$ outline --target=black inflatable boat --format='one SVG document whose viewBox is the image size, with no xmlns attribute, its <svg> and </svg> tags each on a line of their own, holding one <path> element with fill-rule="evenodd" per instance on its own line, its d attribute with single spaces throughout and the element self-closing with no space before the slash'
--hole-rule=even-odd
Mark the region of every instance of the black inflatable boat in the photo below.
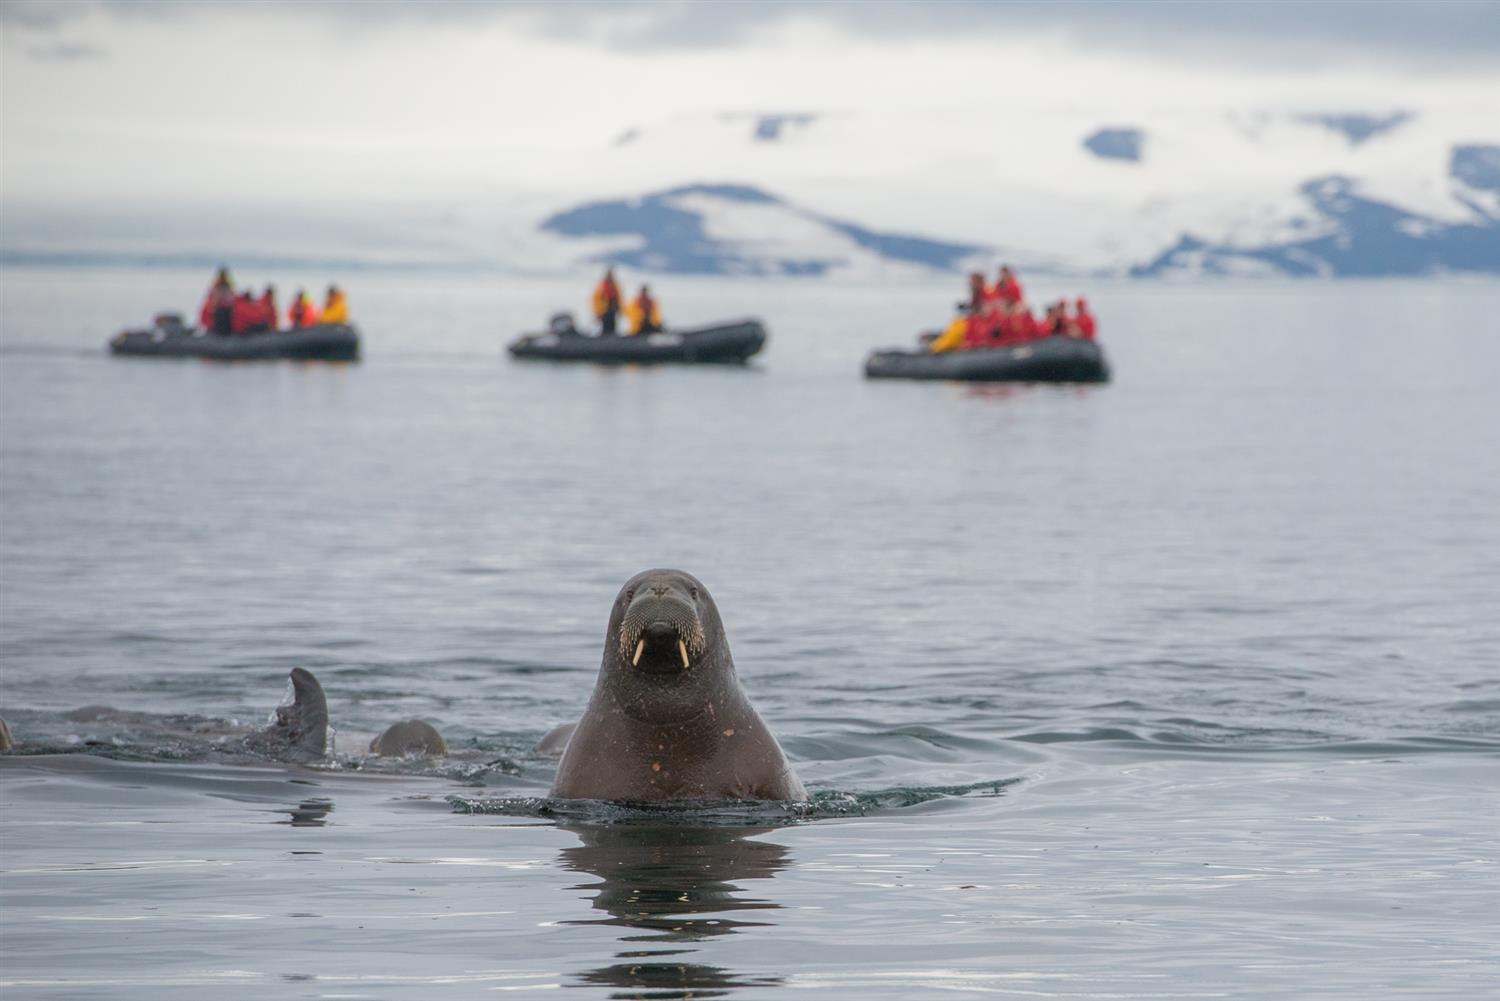
<svg viewBox="0 0 1500 1001">
<path fill-rule="evenodd" d="M 870 355 L 865 364 L 865 375 L 869 378 L 990 381 L 1103 383 L 1109 380 L 1109 367 L 1097 342 L 1064 336 L 1055 336 L 1017 346 L 968 349 L 937 353 L 895 350 L 877 351 Z"/>
<path fill-rule="evenodd" d="M 601 336 L 585 335 L 569 327 L 559 329 L 554 321 L 554 329 L 548 333 L 524 335 L 509 345 L 508 351 L 516 358 L 590 362 L 608 364 L 705 363 L 743 363 L 762 349 L 767 339 L 765 328 L 758 320 L 749 319 L 699 328 L 676 330 L 637 336 Z"/>
<path fill-rule="evenodd" d="M 124 331 L 109 341 L 110 352 L 117 355 L 152 357 L 193 357 L 220 360 L 262 360 L 285 359 L 351 361 L 359 358 L 359 335 L 353 327 L 340 324 L 318 325 L 286 330 L 230 335 L 215 335 L 196 328 L 185 327 L 169 317 L 159 317 L 153 329 Z"/>
</svg>

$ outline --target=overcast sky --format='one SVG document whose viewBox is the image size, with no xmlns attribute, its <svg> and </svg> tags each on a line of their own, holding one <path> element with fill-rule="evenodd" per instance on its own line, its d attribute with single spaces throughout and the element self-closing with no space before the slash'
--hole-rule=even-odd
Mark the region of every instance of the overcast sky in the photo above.
<svg viewBox="0 0 1500 1001">
<path fill-rule="evenodd" d="M 626 129 L 690 110 L 845 111 L 884 108 L 1098 106 L 1104 115 L 1135 108 L 1187 105 L 1377 111 L 1497 99 L 1500 87 L 1500 2 L 1295 2 L 1291 3 L 956 2 L 447 2 L 53 2 L 6 0 L 0 7 L 0 195 L 7 205 L 91 207 L 176 200 L 285 201 L 419 200 L 437 191 L 491 191 L 509 184 L 545 184 L 548 166 L 567 150 L 583 158 Z"/>
</svg>

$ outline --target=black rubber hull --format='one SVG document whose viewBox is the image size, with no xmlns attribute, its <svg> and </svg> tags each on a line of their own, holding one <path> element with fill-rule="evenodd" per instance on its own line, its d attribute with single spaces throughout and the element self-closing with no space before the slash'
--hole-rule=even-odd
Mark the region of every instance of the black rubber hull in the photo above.
<svg viewBox="0 0 1500 1001">
<path fill-rule="evenodd" d="M 653 364 L 678 363 L 741 364 L 761 351 L 767 339 L 766 331 L 759 321 L 747 320 L 738 322 L 688 330 L 679 330 L 641 336 L 599 336 L 544 334 L 525 335 L 509 345 L 509 351 L 515 358 L 586 362 L 600 364 Z"/>
<path fill-rule="evenodd" d="M 359 335 L 355 329 L 346 325 L 318 325 L 292 330 L 236 335 L 211 335 L 198 330 L 171 332 L 159 330 L 126 331 L 109 342 L 111 353 L 118 355 L 144 357 L 190 357 L 229 361 L 238 360 L 278 360 L 282 359 L 352 361 L 359 358 Z"/>
<path fill-rule="evenodd" d="M 881 351 L 873 353 L 866 361 L 865 374 L 868 378 L 1002 382 L 1102 383 L 1109 380 L 1110 372 L 1102 350 L 1096 342 L 1061 335 L 1013 347 L 981 348 L 940 353 L 900 351 Z"/>
</svg>

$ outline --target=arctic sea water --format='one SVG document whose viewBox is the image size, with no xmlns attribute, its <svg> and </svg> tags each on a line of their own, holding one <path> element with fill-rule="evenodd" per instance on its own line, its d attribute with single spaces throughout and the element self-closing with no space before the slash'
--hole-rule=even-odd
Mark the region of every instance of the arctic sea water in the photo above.
<svg viewBox="0 0 1500 1001">
<path fill-rule="evenodd" d="M 1116 381 L 1098 388 L 881 384 L 859 378 L 863 353 L 942 324 L 961 283 L 656 280 L 669 322 L 762 315 L 770 349 L 749 369 L 606 369 L 510 363 L 502 342 L 585 297 L 588 284 L 437 274 L 259 275 L 283 289 L 339 278 L 367 340 L 359 365 L 226 365 L 109 359 L 104 339 L 165 306 L 191 307 L 209 276 L 192 271 L 10 269 L 0 275 L 0 709 L 20 742 L 0 763 L 0 987 L 6 998 L 442 998 L 571 989 L 575 997 L 1478 998 L 1500 984 L 1500 405 L 1495 283 L 1090 285 Z M 817 816 L 583 817 L 541 805 L 552 767 L 528 748 L 583 705 L 599 662 L 609 601 L 628 575 L 654 564 L 690 569 L 715 591 L 743 682 L 821 805 Z M 262 722 L 299 663 L 321 676 L 340 735 L 337 767 L 297 770 L 215 751 L 216 720 Z M 353 737 L 413 714 L 437 723 L 457 752 L 450 763 L 361 767 Z M 127 723 L 77 723 L 60 714 L 91 702 L 147 714 Z M 1075 289 L 1034 279 L 1037 299 Z"/>
</svg>

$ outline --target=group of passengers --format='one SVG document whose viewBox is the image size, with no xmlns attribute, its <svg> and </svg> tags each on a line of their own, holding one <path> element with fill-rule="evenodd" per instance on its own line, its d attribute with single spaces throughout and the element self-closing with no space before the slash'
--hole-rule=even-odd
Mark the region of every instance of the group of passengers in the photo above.
<svg viewBox="0 0 1500 1001">
<path fill-rule="evenodd" d="M 601 336 L 616 336 L 619 317 L 622 311 L 622 295 L 612 268 L 608 268 L 593 292 L 592 301 L 592 311 L 601 324 Z M 623 310 L 630 325 L 629 335 L 636 336 L 660 332 L 664 329 L 662 322 L 659 303 L 652 295 L 649 285 L 643 284 L 635 298 L 623 305 Z"/>
<path fill-rule="evenodd" d="M 1097 325 L 1085 299 L 1077 298 L 1071 313 L 1065 300 L 1058 300 L 1049 306 L 1041 317 L 1034 316 L 1023 295 L 1020 283 L 1009 264 L 1001 267 L 995 283 L 988 286 L 980 272 L 971 273 L 969 277 L 969 299 L 944 331 L 930 341 L 929 350 L 933 352 L 1016 345 L 1053 336 L 1068 336 L 1091 340 L 1095 338 Z"/>
<path fill-rule="evenodd" d="M 268 284 L 258 296 L 248 285 L 237 292 L 227 268 L 220 267 L 203 303 L 199 317 L 200 327 L 214 334 L 227 335 L 260 333 L 282 329 L 277 308 L 275 286 Z M 335 285 L 329 285 L 323 306 L 320 310 L 302 289 L 298 289 L 287 311 L 285 329 L 296 329 L 321 324 L 348 324 L 349 310 L 345 293 Z"/>
</svg>

